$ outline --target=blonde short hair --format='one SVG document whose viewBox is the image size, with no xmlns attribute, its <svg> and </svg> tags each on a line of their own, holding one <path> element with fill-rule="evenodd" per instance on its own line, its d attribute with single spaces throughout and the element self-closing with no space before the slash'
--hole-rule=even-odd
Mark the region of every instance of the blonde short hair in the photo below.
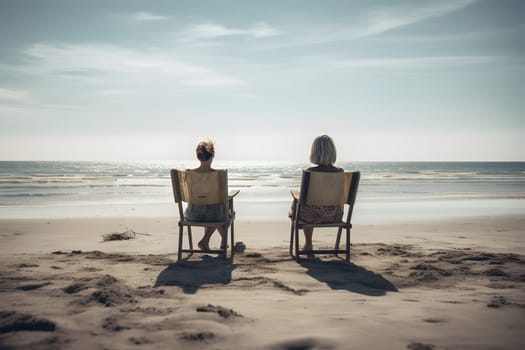
<svg viewBox="0 0 525 350">
<path fill-rule="evenodd" d="M 336 160 L 336 150 L 335 145 L 332 139 L 327 135 L 319 135 L 314 141 L 312 145 L 311 150 L 310 159 L 311 163 L 319 165 L 326 166 L 334 164 Z"/>
</svg>

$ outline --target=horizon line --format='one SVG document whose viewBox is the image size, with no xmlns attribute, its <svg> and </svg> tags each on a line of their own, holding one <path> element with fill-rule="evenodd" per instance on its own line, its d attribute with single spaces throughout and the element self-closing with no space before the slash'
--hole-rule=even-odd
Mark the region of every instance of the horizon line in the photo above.
<svg viewBox="0 0 525 350">
<path fill-rule="evenodd" d="M 77 160 L 65 159 L 4 159 L 0 159 L 0 162 L 97 162 L 104 163 L 108 162 L 119 163 L 131 163 L 136 162 L 140 163 L 145 162 L 156 162 L 160 163 L 175 162 L 187 163 L 192 162 L 198 162 L 198 159 L 169 159 L 165 160 L 159 159 L 148 159 L 126 160 L 120 159 L 116 160 L 110 159 L 104 160 L 82 159 Z M 334 164 L 341 163 L 351 163 L 368 162 L 372 163 L 376 162 L 389 163 L 387 162 L 396 163 L 438 163 L 442 162 L 453 163 L 504 163 L 508 162 L 517 163 L 525 163 L 525 159 L 521 160 L 448 160 L 442 159 L 444 160 L 343 160 L 335 162 Z M 256 163 L 280 163 L 299 164 L 312 163 L 308 161 L 286 160 L 269 160 L 226 159 L 216 159 L 214 163 L 229 162 L 245 162 L 253 164 Z"/>
</svg>

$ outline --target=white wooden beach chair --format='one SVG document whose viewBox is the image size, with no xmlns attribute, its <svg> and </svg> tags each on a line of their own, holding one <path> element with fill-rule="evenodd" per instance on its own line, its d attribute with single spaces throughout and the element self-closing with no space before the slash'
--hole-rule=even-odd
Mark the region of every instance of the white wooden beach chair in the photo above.
<svg viewBox="0 0 525 350">
<path fill-rule="evenodd" d="M 360 172 L 342 172 L 338 173 L 309 171 L 305 170 L 302 175 L 301 187 L 300 190 L 291 190 L 293 201 L 291 220 L 290 245 L 290 254 L 299 260 L 300 255 L 313 254 L 336 254 L 345 253 L 347 263 L 350 259 L 350 231 L 352 227 L 351 220 L 360 178 Z M 337 235 L 334 249 L 305 251 L 299 249 L 299 230 L 305 227 L 337 228 Z M 304 205 L 327 206 L 335 205 L 346 206 L 346 219 L 334 222 L 318 224 L 309 223 L 304 221 L 299 218 L 300 207 Z M 345 249 L 339 249 L 342 231 L 345 228 L 346 238 L 346 242 Z"/>
<path fill-rule="evenodd" d="M 194 226 L 206 227 L 211 226 L 224 228 L 228 238 L 228 229 L 231 225 L 231 243 L 230 243 L 232 257 L 234 253 L 234 225 L 235 213 L 233 205 L 233 198 L 240 192 L 237 190 L 228 192 L 227 170 L 217 170 L 210 172 L 183 171 L 172 169 L 171 174 L 172 185 L 175 202 L 178 204 L 179 215 L 178 260 L 182 259 L 182 253 L 203 253 L 222 254 L 225 258 L 227 254 L 227 248 L 226 244 L 221 250 L 210 250 L 202 251 L 199 249 L 193 249 L 193 244 L 191 227 Z M 200 205 L 221 204 L 225 205 L 227 216 L 224 221 L 212 222 L 201 222 L 188 220 L 184 215 L 182 202 Z M 183 235 L 184 227 L 187 227 L 189 245 L 189 249 L 183 249 Z"/>
</svg>

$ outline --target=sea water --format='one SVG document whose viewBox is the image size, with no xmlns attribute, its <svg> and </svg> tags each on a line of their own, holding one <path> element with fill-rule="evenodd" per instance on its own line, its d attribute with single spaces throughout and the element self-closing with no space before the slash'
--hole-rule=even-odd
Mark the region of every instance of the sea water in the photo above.
<svg viewBox="0 0 525 350">
<path fill-rule="evenodd" d="M 177 216 L 178 211 L 173 201 L 169 172 L 171 168 L 184 169 L 198 166 L 195 161 L 136 162 L 5 162 L 0 162 L 0 219 L 16 218 L 97 217 L 126 216 Z M 336 165 L 351 171 L 359 170 L 362 175 L 354 215 L 354 222 L 374 222 L 399 220 L 501 215 L 525 215 L 525 162 L 341 162 Z M 214 167 L 228 169 L 229 189 L 239 189 L 240 193 L 234 201 L 238 219 L 286 219 L 291 201 L 290 190 L 299 187 L 302 170 L 310 165 L 306 163 L 244 162 L 225 162 L 215 161 Z"/>
</svg>

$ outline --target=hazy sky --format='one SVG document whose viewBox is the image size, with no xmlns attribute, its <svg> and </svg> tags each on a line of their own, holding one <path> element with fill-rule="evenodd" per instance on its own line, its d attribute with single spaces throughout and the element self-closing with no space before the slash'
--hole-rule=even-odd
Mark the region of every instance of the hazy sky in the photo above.
<svg viewBox="0 0 525 350">
<path fill-rule="evenodd" d="M 144 1 L 0 0 L 0 160 L 26 159 L 91 160 L 192 159 L 197 141 L 210 138 L 216 142 L 218 160 L 307 160 L 312 139 L 322 132 L 334 137 L 341 160 L 525 160 L 525 0 L 352 1 L 344 0 L 250 1 Z"/>
</svg>

